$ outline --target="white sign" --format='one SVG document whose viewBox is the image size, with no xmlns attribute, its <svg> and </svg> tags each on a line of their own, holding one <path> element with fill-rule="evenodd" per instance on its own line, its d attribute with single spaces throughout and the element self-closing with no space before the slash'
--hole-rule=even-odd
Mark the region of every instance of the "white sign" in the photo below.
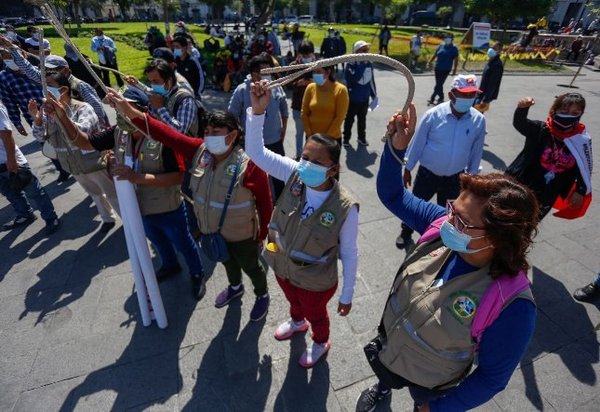
<svg viewBox="0 0 600 412">
<path fill-rule="evenodd" d="M 472 46 L 474 49 L 487 50 L 490 46 L 490 33 L 491 27 L 489 23 L 472 23 L 473 35 L 473 41 Z"/>
</svg>

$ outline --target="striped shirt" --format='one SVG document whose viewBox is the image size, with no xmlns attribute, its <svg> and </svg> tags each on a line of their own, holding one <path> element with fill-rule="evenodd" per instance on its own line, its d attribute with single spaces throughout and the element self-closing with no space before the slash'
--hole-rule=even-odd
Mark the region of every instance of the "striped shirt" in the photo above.
<svg viewBox="0 0 600 412">
<path fill-rule="evenodd" d="M 16 128 L 22 127 L 21 118 L 21 113 L 27 123 L 31 126 L 33 121 L 28 112 L 28 103 L 31 99 L 35 99 L 40 105 L 42 100 L 42 92 L 39 84 L 31 80 L 23 74 L 19 72 L 15 72 L 9 69 L 0 71 L 0 98 L 6 107 L 10 120 Z"/>
<path fill-rule="evenodd" d="M 101 122 L 101 126 L 104 126 L 104 119 L 107 118 L 101 101 L 97 93 L 93 87 L 84 81 L 81 81 L 79 92 L 83 101 L 91 105 Z M 18 47 L 12 47 L 10 51 L 15 63 L 27 77 L 37 83 L 41 83 L 40 70 L 20 55 Z"/>
</svg>

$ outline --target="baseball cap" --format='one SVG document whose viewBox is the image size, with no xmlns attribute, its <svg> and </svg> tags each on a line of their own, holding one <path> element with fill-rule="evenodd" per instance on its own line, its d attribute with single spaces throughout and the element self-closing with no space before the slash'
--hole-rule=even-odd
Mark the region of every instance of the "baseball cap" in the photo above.
<svg viewBox="0 0 600 412">
<path fill-rule="evenodd" d="M 127 86 L 125 90 L 122 94 L 125 99 L 130 102 L 134 103 L 139 106 L 145 107 L 149 106 L 149 100 L 146 94 L 137 88 L 129 86 Z"/>
<path fill-rule="evenodd" d="M 165 47 L 161 47 L 156 49 L 155 49 L 153 53 L 153 57 L 157 59 L 162 59 L 166 61 L 168 62 L 166 63 L 173 63 L 175 62 L 175 58 L 173 53 L 169 48 Z"/>
<path fill-rule="evenodd" d="M 48 55 L 45 59 L 45 67 L 51 69 L 69 67 L 68 63 L 67 62 L 63 57 L 56 55 Z"/>
<path fill-rule="evenodd" d="M 360 41 L 356 41 L 353 46 L 353 53 L 355 53 L 360 49 L 366 46 L 370 46 L 370 44 L 363 40 L 358 40 Z"/>
<path fill-rule="evenodd" d="M 461 74 L 456 76 L 455 76 L 453 80 L 451 85 L 451 89 L 456 90 L 462 93 L 482 92 L 478 87 L 476 76 L 471 74 Z"/>
</svg>

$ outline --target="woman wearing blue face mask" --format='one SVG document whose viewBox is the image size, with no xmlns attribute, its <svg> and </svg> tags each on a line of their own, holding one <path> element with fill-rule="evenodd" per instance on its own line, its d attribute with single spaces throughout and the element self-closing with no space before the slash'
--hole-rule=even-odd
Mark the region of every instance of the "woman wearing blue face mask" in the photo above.
<svg viewBox="0 0 600 412">
<path fill-rule="evenodd" d="M 118 110 L 140 128 L 148 128 L 152 136 L 191 163 L 191 176 L 190 186 L 194 199 L 194 211 L 202 234 L 212 234 L 218 231 L 223 210 L 231 186 L 231 195 L 220 232 L 226 243 L 229 256 L 223 263 L 227 274 L 229 285 L 216 296 L 215 307 L 222 308 L 243 295 L 245 290 L 242 281 L 242 270 L 250 277 L 256 299 L 250 314 L 251 321 L 261 321 L 267 314 L 270 302 L 266 277 L 267 269 L 260 260 L 259 246 L 267 236 L 267 225 L 271 217 L 272 205 L 270 189 L 267 175 L 250 160 L 239 143 L 242 131 L 234 115 L 228 112 L 216 111 L 208 115 L 204 138 L 194 138 L 186 136 L 136 109 L 121 97 L 111 93 L 110 100 Z"/>
<path fill-rule="evenodd" d="M 313 82 L 307 85 L 302 102 L 302 110 L 301 115 L 304 127 L 305 135 L 308 136 L 319 133 L 327 135 L 333 138 L 341 145 L 341 140 L 342 132 L 341 128 L 349 106 L 349 97 L 347 87 L 336 80 L 333 71 L 333 67 L 324 67 L 313 70 Z"/>
<path fill-rule="evenodd" d="M 269 236 L 264 256 L 274 271 L 277 280 L 290 304 L 290 319 L 279 325 L 274 335 L 277 340 L 286 340 L 296 333 L 304 333 L 311 325 L 313 342 L 298 360 L 301 366 L 309 368 L 316 364 L 330 349 L 327 304 L 336 292 L 338 281 L 337 255 L 342 260 L 344 281 L 337 311 L 341 316 L 346 316 L 351 310 L 357 267 L 358 205 L 333 177 L 339 172 L 340 145 L 331 137 L 321 134 L 313 134 L 308 137 L 299 162 L 272 152 L 264 147 L 262 136 L 265 112 L 271 98 L 270 93 L 259 83 L 253 83 L 252 88 L 252 108 L 248 109 L 246 125 L 246 151 L 255 163 L 268 174 L 287 183 L 276 204 L 269 227 Z"/>
<path fill-rule="evenodd" d="M 385 207 L 424 236 L 400 267 L 386 301 L 377 336 L 365 348 L 365 354 L 379 382 L 363 391 L 357 401 L 356 411 L 364 412 L 374 410 L 379 402 L 391 395 L 391 389 L 408 388 L 415 403 L 415 411 L 458 411 L 469 410 L 485 403 L 504 388 L 523 355 L 534 330 L 535 307 L 526 276 L 528 265 L 526 258 L 538 221 L 538 204 L 534 194 L 527 187 L 502 174 L 472 175 L 462 174 L 460 195 L 443 207 L 417 198 L 396 182 L 402 173 L 402 165 L 392 156 L 391 149 L 401 159 L 415 130 L 416 112 L 412 104 L 408 115 L 395 115 L 388 125 L 388 132 L 392 137 L 393 149 L 385 146 L 377 179 L 378 194 Z M 497 317 L 484 326 L 485 333 L 472 334 L 476 313 L 483 312 L 484 295 L 516 280 L 522 285 L 497 312 Z M 471 368 L 476 355 L 478 359 L 477 368 Z"/>
<path fill-rule="evenodd" d="M 592 147 L 591 138 L 584 124 L 579 121 L 584 112 L 586 103 L 584 97 L 578 93 L 566 93 L 556 98 L 551 106 L 548 117 L 545 122 L 527 119 L 528 109 L 536 103 L 532 97 L 527 97 L 520 100 L 514 114 L 513 125 L 525 138 L 524 148 L 508 168 L 506 172 L 531 188 L 535 193 L 541 205 L 541 219 L 553 208 L 558 209 L 554 216 L 573 219 L 584 215 L 591 201 Z"/>
</svg>

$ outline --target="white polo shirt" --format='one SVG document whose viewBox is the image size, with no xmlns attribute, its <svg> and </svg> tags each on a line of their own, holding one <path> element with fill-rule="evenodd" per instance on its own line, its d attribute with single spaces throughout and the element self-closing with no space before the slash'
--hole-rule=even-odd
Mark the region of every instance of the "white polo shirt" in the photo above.
<svg viewBox="0 0 600 412">
<path fill-rule="evenodd" d="M 6 109 L 4 105 L 0 102 L 0 131 L 5 131 L 7 130 L 12 132 L 12 126 Z M 5 142 L 0 138 L 0 164 L 5 164 L 7 161 L 6 149 L 4 143 Z M 28 162 L 16 144 L 15 146 L 15 152 L 17 163 L 22 166 Z"/>
</svg>

